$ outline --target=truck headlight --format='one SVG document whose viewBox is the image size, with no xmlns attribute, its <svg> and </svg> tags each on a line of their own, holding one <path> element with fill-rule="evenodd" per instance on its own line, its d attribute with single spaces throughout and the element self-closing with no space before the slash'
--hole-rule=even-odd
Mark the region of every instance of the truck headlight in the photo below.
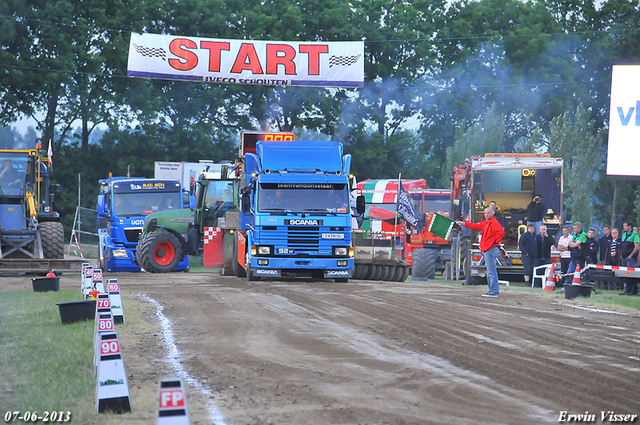
<svg viewBox="0 0 640 425">
<path fill-rule="evenodd" d="M 334 247 L 333 252 L 334 250 L 334 256 L 339 256 L 344 257 L 342 256 L 347 256 L 348 252 L 348 248 L 346 247 Z"/>
<path fill-rule="evenodd" d="M 258 255 L 271 255 L 271 247 L 269 246 L 259 246 L 258 245 L 257 250 Z"/>
<path fill-rule="evenodd" d="M 124 258 L 128 257 L 127 251 L 124 249 L 113 249 L 112 252 L 113 257 L 117 257 Z"/>
</svg>

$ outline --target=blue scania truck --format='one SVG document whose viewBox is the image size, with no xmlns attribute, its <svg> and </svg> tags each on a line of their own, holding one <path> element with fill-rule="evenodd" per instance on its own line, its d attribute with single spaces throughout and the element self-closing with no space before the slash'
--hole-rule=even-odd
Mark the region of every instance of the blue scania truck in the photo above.
<svg viewBox="0 0 640 425">
<path fill-rule="evenodd" d="M 131 272 L 142 271 L 136 260 L 136 251 L 146 216 L 155 212 L 176 209 L 188 208 L 188 193 L 184 192 L 178 180 L 116 177 L 99 180 L 100 188 L 97 204 L 97 226 L 99 238 L 99 257 L 101 269 L 116 272 Z M 180 256 L 180 260 L 174 270 L 187 270 L 189 266 L 189 256 Z M 171 248 L 167 243 L 167 249 Z"/>
<path fill-rule="evenodd" d="M 352 276 L 354 265 L 354 252 L 351 242 L 352 217 L 350 207 L 350 195 L 349 179 L 351 155 L 343 155 L 343 146 L 340 142 L 290 140 L 264 141 L 255 142 L 255 148 L 241 149 L 244 157 L 244 167 L 241 180 L 241 204 L 240 225 L 234 240 L 234 271 L 237 276 L 257 281 L 260 277 L 301 276 L 307 275 L 316 278 L 330 278 L 344 283 Z M 358 207 L 364 211 L 364 199 L 360 199 Z"/>
</svg>

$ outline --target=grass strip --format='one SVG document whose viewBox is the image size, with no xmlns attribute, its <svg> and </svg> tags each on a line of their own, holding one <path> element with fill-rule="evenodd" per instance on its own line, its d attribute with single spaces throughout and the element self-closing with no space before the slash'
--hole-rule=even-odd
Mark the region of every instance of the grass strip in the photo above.
<svg viewBox="0 0 640 425">
<path fill-rule="evenodd" d="M 95 413 L 95 397 L 96 379 L 93 372 L 93 347 L 94 321 L 88 321 L 66 325 L 62 325 L 57 303 L 82 300 L 78 289 L 63 289 L 57 292 L 35 292 L 27 290 L 0 291 L 0 378 L 0 416 L 3 420 L 7 411 L 31 412 L 36 411 L 41 415 L 46 411 L 71 411 L 73 423 L 98 423 Z"/>
</svg>

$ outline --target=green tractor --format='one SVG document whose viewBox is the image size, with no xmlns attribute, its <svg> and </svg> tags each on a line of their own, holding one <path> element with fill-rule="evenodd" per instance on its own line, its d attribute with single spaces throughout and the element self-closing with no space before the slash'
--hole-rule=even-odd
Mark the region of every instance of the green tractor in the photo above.
<svg viewBox="0 0 640 425">
<path fill-rule="evenodd" d="M 137 263 L 148 272 L 161 273 L 175 271 L 177 264 L 187 255 L 202 257 L 205 267 L 219 268 L 224 275 L 233 275 L 232 268 L 233 234 L 239 227 L 238 201 L 239 197 L 239 173 L 230 170 L 229 164 L 208 164 L 198 181 L 195 208 L 163 211 L 151 214 L 146 217 L 137 252 Z"/>
</svg>

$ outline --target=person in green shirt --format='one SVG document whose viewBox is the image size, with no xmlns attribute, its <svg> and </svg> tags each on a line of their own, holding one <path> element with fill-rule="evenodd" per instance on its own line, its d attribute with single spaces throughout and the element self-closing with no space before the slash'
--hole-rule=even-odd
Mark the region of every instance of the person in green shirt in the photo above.
<svg viewBox="0 0 640 425">
<path fill-rule="evenodd" d="M 630 221 L 623 222 L 623 232 L 621 236 L 621 261 L 623 266 L 630 267 L 636 267 L 636 258 L 640 248 L 640 237 L 637 232 L 633 229 L 633 225 Z M 637 282 L 625 283 L 625 291 L 619 295 L 637 295 L 638 291 Z"/>
<path fill-rule="evenodd" d="M 572 274 L 576 271 L 576 266 L 583 270 L 585 266 L 588 236 L 583 230 L 583 226 L 579 221 L 572 224 L 574 233 L 571 242 L 569 242 L 569 248 L 571 252 L 571 262 L 567 271 L 567 276 L 564 284 L 571 284 L 573 279 L 568 276 Z"/>
</svg>

